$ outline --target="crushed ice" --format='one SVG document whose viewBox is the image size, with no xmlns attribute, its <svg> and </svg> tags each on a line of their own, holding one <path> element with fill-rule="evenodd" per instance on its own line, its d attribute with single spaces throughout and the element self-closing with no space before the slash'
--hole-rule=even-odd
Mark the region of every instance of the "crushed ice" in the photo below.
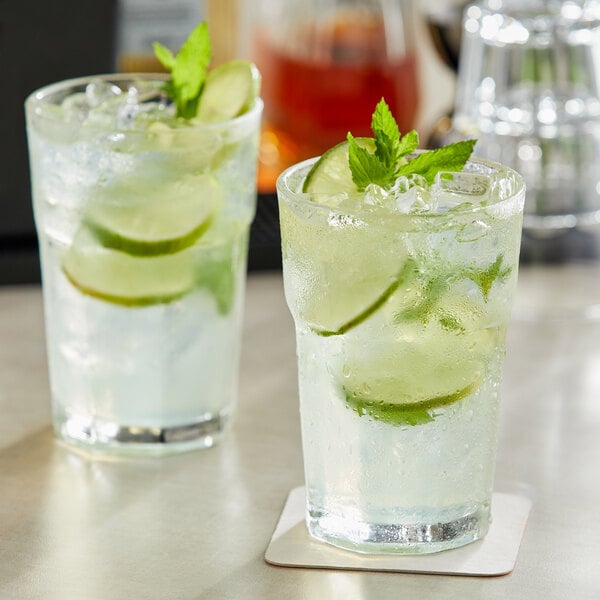
<svg viewBox="0 0 600 600">
<path fill-rule="evenodd" d="M 416 174 L 406 177 L 402 176 L 396 180 L 390 189 L 386 189 L 376 184 L 369 184 L 365 190 L 363 202 L 366 207 L 376 207 L 406 214 L 443 213 L 460 207 L 484 205 L 490 200 L 492 185 L 492 179 L 486 174 L 464 172 L 442 172 L 438 173 L 433 184 L 429 185 L 427 181 L 423 176 Z M 478 231 L 464 232 L 467 237 L 480 234 L 479 228 L 475 227 Z"/>
<path fill-rule="evenodd" d="M 84 125 L 110 127 L 127 130 L 144 126 L 156 121 L 171 124 L 174 118 L 174 109 L 162 91 L 159 82 L 146 82 L 142 81 L 129 84 L 127 88 L 123 89 L 114 83 L 101 79 L 97 79 L 88 83 L 83 91 L 69 95 L 63 101 L 61 105 L 64 119 L 69 122 L 75 121 Z"/>
</svg>

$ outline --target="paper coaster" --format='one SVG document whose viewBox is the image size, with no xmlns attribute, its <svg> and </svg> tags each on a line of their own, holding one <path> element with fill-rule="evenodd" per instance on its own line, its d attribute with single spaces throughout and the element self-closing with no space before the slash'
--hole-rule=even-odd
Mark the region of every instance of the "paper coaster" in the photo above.
<svg viewBox="0 0 600 600">
<path fill-rule="evenodd" d="M 425 555 L 363 555 L 340 549 L 313 539 L 308 533 L 305 522 L 305 487 L 298 487 L 291 491 L 265 555 L 265 560 L 273 565 L 312 568 L 386 571 L 473 576 L 491 576 L 509 574 L 514 568 L 532 501 L 524 497 L 501 493 L 494 493 L 492 503 L 492 524 L 485 538 L 462 547 L 438 553 Z"/>
</svg>

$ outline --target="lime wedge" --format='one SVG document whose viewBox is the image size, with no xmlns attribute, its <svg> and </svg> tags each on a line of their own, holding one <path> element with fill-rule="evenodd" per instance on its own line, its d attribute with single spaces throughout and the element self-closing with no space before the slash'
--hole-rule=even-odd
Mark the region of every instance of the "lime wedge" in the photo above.
<svg viewBox="0 0 600 600">
<path fill-rule="evenodd" d="M 238 60 L 227 62 L 213 69 L 209 72 L 199 101 L 196 119 L 206 123 L 214 123 L 226 121 L 241 115 L 248 111 L 253 105 L 260 92 L 260 74 L 256 66 L 252 62 Z"/>
<path fill-rule="evenodd" d="M 329 337 L 344 334 L 361 324 L 382 307 L 411 275 L 415 268 L 413 260 L 408 259 L 401 270 L 393 277 L 391 282 L 371 303 L 367 305 L 357 314 L 341 324 L 336 329 L 324 329 L 319 326 L 313 326 L 312 330 L 319 335 L 325 337 Z"/>
<path fill-rule="evenodd" d="M 351 392 L 346 394 L 346 404 L 361 416 L 369 415 L 372 419 L 394 425 L 419 425 L 431 422 L 434 418 L 432 411 L 453 403 L 457 402 L 475 391 L 479 385 L 477 381 L 465 387 L 450 394 L 430 398 L 421 402 L 394 403 L 374 400 L 357 396 Z"/>
<path fill-rule="evenodd" d="M 313 166 L 305 178 L 302 191 L 308 193 L 328 194 L 339 195 L 343 193 L 354 193 L 358 191 L 352 177 L 349 165 L 349 141 L 344 141 L 326 151 Z M 375 140 L 371 138 L 355 138 L 358 145 L 371 152 L 375 151 Z"/>
<path fill-rule="evenodd" d="M 107 301 L 126 306 L 141 306 L 173 301 L 188 292 L 195 284 L 195 270 L 193 261 L 188 251 L 153 257 L 143 257 L 135 256 L 103 246 L 92 230 L 84 226 L 79 230 L 72 244 L 63 257 L 62 265 L 63 271 L 72 284 L 84 293 Z"/>
<path fill-rule="evenodd" d="M 133 255 L 148 256 L 173 253 L 191 245 L 203 234 L 210 225 L 220 205 L 221 193 L 217 182 L 209 175 L 200 175 L 182 181 L 178 184 L 162 190 L 144 190 L 143 186 L 127 190 L 115 189 L 111 196 L 111 202 L 91 202 L 86 215 L 87 225 L 93 230 L 104 246 L 126 252 Z"/>
<path fill-rule="evenodd" d="M 347 406 L 362 416 L 369 415 L 372 419 L 395 425 L 417 425 L 434 420 L 434 410 L 455 403 L 476 391 L 483 380 L 498 337 L 498 329 L 486 329 L 459 334 L 446 332 L 438 323 L 424 328 L 418 325 L 405 332 L 408 342 L 404 344 L 395 341 L 400 349 L 381 356 L 376 355 L 351 365 L 347 364 L 343 370 L 348 374 L 343 380 L 342 387 Z"/>
<path fill-rule="evenodd" d="M 405 280 L 407 252 L 403 243 L 398 241 L 394 230 L 366 226 L 358 219 L 348 214 L 334 201 L 329 202 L 329 196 L 339 198 L 342 193 L 357 194 L 348 163 L 348 142 L 343 142 L 324 153 L 308 173 L 303 184 L 303 192 L 311 195 L 309 199 L 325 207 L 312 210 L 309 205 L 295 206 L 280 202 L 280 216 L 284 260 L 292 275 L 286 279 L 286 293 L 303 321 L 315 332 L 323 336 L 342 335 L 352 330 L 381 310 Z M 368 149 L 374 149 L 374 140 L 370 138 L 357 138 L 358 144 Z M 396 247 L 396 252 L 390 252 L 388 247 Z M 312 274 L 310 278 L 303 276 L 307 272 Z M 331 212 L 326 206 L 333 204 Z"/>
<path fill-rule="evenodd" d="M 282 202 L 279 206 L 283 256 L 289 275 L 286 279 L 286 295 L 298 316 L 314 331 L 324 336 L 343 335 L 380 312 L 403 285 L 408 269 L 408 259 L 406 246 L 394 230 L 345 223 L 343 214 L 320 209 L 309 213 L 310 206 L 297 207 Z M 331 221 L 339 215 L 340 227 L 332 226 Z M 305 273 L 311 273 L 311 277 L 306 277 Z"/>
</svg>

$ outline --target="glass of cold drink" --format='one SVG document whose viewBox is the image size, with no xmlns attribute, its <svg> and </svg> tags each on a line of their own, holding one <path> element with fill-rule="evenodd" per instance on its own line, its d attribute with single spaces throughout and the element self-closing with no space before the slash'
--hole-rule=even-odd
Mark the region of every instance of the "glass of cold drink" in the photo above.
<svg viewBox="0 0 600 600">
<path fill-rule="evenodd" d="M 59 438 L 86 448 L 105 451 L 160 453 L 210 446 L 219 439 L 235 405 L 248 234 L 255 207 L 255 182 L 261 100 L 257 97 L 237 116 L 226 120 L 176 117 L 173 104 L 164 94 L 165 77 L 116 75 L 66 81 L 50 85 L 30 95 L 26 104 L 34 209 L 41 256 L 49 368 L 55 430 Z"/>
<path fill-rule="evenodd" d="M 381 140 L 355 139 L 364 147 L 362 168 L 350 176 L 348 142 L 340 143 L 318 159 L 311 159 L 287 169 L 278 180 L 285 295 L 296 326 L 300 404 L 307 499 L 306 519 L 311 535 L 339 547 L 362 552 L 429 553 L 460 546 L 485 536 L 489 528 L 497 434 L 498 409 L 506 330 L 516 285 L 525 187 L 519 174 L 498 164 L 471 158 L 462 170 L 416 171 L 427 162 L 422 153 L 393 161 L 389 183 L 361 185 L 354 183 L 372 167 L 377 179 L 383 181 L 380 157 L 397 156 L 399 147 L 383 153 Z M 439 154 L 432 152 L 428 159 L 439 161 Z"/>
</svg>

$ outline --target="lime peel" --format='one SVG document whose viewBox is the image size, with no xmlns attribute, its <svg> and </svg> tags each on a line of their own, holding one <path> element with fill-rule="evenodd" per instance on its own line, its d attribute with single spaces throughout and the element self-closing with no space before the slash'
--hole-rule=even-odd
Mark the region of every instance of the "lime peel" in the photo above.
<svg viewBox="0 0 600 600">
<path fill-rule="evenodd" d="M 103 246 L 138 256 L 155 256 L 174 253 L 192 245 L 203 235 L 212 224 L 221 201 L 221 193 L 217 182 L 210 176 L 201 176 L 188 193 L 179 196 L 175 193 L 172 198 L 155 200 L 147 204 L 136 205 L 120 204 L 93 204 L 89 207 L 85 220 L 87 226 L 92 230 Z"/>
<path fill-rule="evenodd" d="M 401 270 L 394 278 L 391 284 L 378 296 L 376 300 L 352 318 L 335 330 L 330 330 L 315 328 L 311 328 L 314 333 L 323 337 L 329 337 L 343 335 L 356 327 L 362 323 L 383 306 L 387 301 L 398 289 L 406 279 L 409 273 L 415 269 L 414 262 L 410 259 L 406 261 Z"/>
<path fill-rule="evenodd" d="M 343 141 L 325 152 L 315 163 L 305 177 L 302 189 L 303 193 L 333 194 L 338 195 L 345 192 L 354 194 L 358 190 L 352 179 L 349 163 L 349 141 Z M 375 152 L 375 140 L 367 137 L 354 138 L 355 143 L 360 147 L 370 152 Z"/>
<path fill-rule="evenodd" d="M 175 301 L 183 297 L 188 291 L 188 289 L 175 294 L 157 295 L 153 295 L 130 297 L 115 295 L 99 291 L 93 288 L 81 283 L 72 276 L 64 265 L 62 271 L 71 284 L 81 292 L 97 299 L 126 307 L 136 308 L 150 306 L 158 304 L 167 304 Z"/>
<path fill-rule="evenodd" d="M 252 62 L 239 60 L 225 62 L 209 72 L 198 103 L 198 109 L 194 120 L 204 123 L 214 123 L 223 122 L 239 116 L 250 110 L 259 94 L 261 78 L 258 69 Z"/>
<path fill-rule="evenodd" d="M 368 416 L 375 420 L 398 426 L 405 425 L 417 425 L 429 423 L 435 419 L 434 410 L 457 402 L 476 391 L 481 383 L 479 379 L 463 388 L 450 394 L 443 395 L 417 402 L 395 403 L 386 402 L 364 398 L 344 388 L 345 398 L 347 407 L 353 410 L 360 416 Z M 401 387 L 400 381 L 397 387 Z"/>
<path fill-rule="evenodd" d="M 62 269 L 68 280 L 83 293 L 112 303 L 130 307 L 172 302 L 190 291 L 195 285 L 195 274 L 193 262 L 187 250 L 178 253 L 155 257 L 137 257 L 103 246 L 92 230 L 84 226 L 77 234 L 73 243 L 63 257 Z"/>
</svg>

